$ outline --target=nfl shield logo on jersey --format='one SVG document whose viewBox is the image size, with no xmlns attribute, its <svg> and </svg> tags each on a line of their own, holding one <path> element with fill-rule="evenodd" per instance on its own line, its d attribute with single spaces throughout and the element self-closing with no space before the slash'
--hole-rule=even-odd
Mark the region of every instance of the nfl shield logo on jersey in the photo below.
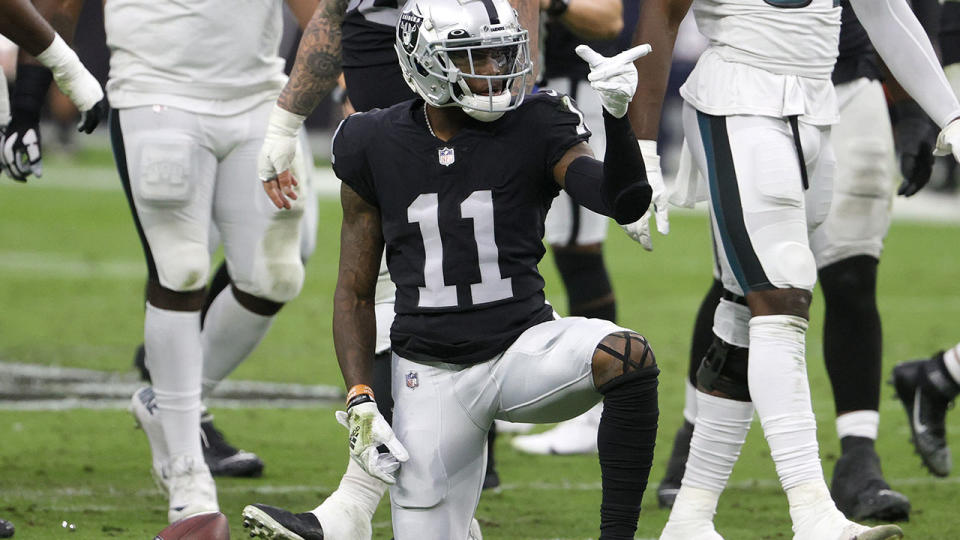
<svg viewBox="0 0 960 540">
<path fill-rule="evenodd" d="M 445 147 L 438 150 L 439 163 L 444 166 L 449 166 L 453 164 L 455 160 L 454 149 L 449 147 Z"/>
<path fill-rule="evenodd" d="M 418 375 L 416 371 L 411 371 L 406 374 L 405 378 L 406 386 L 411 389 L 416 389 L 419 385 Z"/>
</svg>

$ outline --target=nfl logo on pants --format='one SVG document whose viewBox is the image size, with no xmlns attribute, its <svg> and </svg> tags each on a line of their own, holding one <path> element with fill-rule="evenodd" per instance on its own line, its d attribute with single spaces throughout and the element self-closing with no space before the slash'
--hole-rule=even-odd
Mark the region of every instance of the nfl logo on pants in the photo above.
<svg viewBox="0 0 960 540">
<path fill-rule="evenodd" d="M 406 386 L 411 389 L 416 389 L 419 385 L 418 375 L 415 371 L 411 371 L 406 374 L 405 378 Z"/>
</svg>

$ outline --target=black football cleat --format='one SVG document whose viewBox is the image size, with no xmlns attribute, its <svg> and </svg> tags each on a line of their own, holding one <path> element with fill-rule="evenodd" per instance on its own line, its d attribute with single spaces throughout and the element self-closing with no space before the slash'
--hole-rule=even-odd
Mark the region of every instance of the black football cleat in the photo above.
<svg viewBox="0 0 960 540">
<path fill-rule="evenodd" d="M 243 527 L 248 531 L 251 538 L 260 538 L 266 540 L 324 540 L 324 534 L 320 523 L 316 516 L 309 512 L 295 514 L 283 509 L 262 504 L 253 504 L 245 507 L 242 512 L 243 520 Z"/>
<path fill-rule="evenodd" d="M 13 524 L 6 520 L 0 518 L 0 538 L 9 538 L 14 536 L 15 529 Z"/>
<path fill-rule="evenodd" d="M 893 369 L 892 380 L 896 392 L 906 411 L 915 449 L 930 472 L 934 475 L 944 477 L 949 475 L 952 465 L 952 458 L 946 440 L 945 416 L 953 396 L 956 396 L 957 384 L 943 374 L 936 362 L 942 363 L 942 352 L 930 359 L 913 361 L 899 364 Z"/>
<path fill-rule="evenodd" d="M 141 380 L 150 383 L 151 379 L 150 374 L 145 362 L 145 347 L 143 343 L 140 343 L 136 349 L 133 361 L 133 365 L 137 370 L 140 376 Z"/>
<path fill-rule="evenodd" d="M 891 489 L 883 477 L 879 457 L 876 452 L 872 440 L 860 437 L 845 437 L 842 442 L 845 450 L 834 468 L 831 486 L 831 495 L 837 506 L 847 518 L 853 520 L 908 521 L 911 507 L 909 500 L 905 495 Z"/>
<path fill-rule="evenodd" d="M 223 435 L 213 424 L 213 416 L 205 412 L 201 418 L 201 441 L 204 458 L 213 476 L 246 477 L 260 477 L 264 468 L 264 463 L 256 454 L 235 448 L 227 442 Z"/>
<path fill-rule="evenodd" d="M 482 490 L 486 490 L 498 488 L 501 484 L 501 481 L 496 469 L 492 467 L 488 467 L 486 471 L 482 486 Z"/>
<path fill-rule="evenodd" d="M 684 419 L 683 425 L 676 431 L 672 452 L 668 462 L 666 472 L 657 489 L 658 504 L 661 509 L 671 509 L 679 491 L 684 473 L 695 425 Z"/>
</svg>

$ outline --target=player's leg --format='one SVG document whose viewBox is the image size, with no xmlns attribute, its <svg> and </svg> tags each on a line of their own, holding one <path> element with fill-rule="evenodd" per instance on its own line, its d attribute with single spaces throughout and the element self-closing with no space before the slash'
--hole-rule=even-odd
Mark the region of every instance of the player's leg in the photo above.
<svg viewBox="0 0 960 540">
<path fill-rule="evenodd" d="M 915 360 L 897 365 L 893 371 L 892 380 L 899 398 L 902 402 L 907 413 L 914 446 L 928 470 L 936 476 L 948 476 L 952 467 L 951 451 L 947 445 L 945 420 L 947 411 L 953 401 L 960 393 L 960 343 L 948 350 L 936 353 L 931 358 Z"/>
<path fill-rule="evenodd" d="M 734 293 L 744 291 L 749 307 L 749 327 L 746 338 L 750 348 L 747 375 L 749 393 L 761 421 L 783 487 L 788 497 L 796 538 L 843 538 L 866 529 L 845 519 L 832 502 L 823 479 L 805 364 L 805 336 L 812 288 L 816 279 L 815 263 L 807 240 L 808 224 L 823 222 L 829 209 L 833 162 L 828 130 L 800 123 L 797 135 L 803 144 L 803 164 L 799 164 L 794 130 L 785 119 L 743 116 L 721 117 L 707 115 L 685 107 L 684 124 L 695 160 L 708 180 L 724 286 Z M 712 415 L 701 396 L 687 473 L 673 510 L 687 509 L 686 499 L 681 506 L 697 453 L 699 425 Z M 691 492 L 703 496 L 696 507 L 712 516 L 719 492 Z M 715 470 L 715 479 L 725 481 L 733 465 L 731 460 Z M 744 434 L 750 423 L 738 429 Z M 740 321 L 743 317 L 735 314 L 732 320 Z M 809 179 L 802 176 L 809 169 Z"/>
<path fill-rule="evenodd" d="M 603 246 L 609 225 L 609 219 L 576 204 L 564 191 L 554 200 L 545 220 L 545 240 L 550 246 L 568 298 L 568 315 L 616 321 L 616 301 L 603 256 Z M 575 454 L 597 452 L 596 437 L 603 406 L 598 404 L 588 412 L 539 434 L 515 437 L 511 442 L 512 446 L 524 452 L 539 454 Z M 599 126 L 603 124 L 599 94 L 590 89 L 588 82 L 565 78 L 547 80 L 546 87 L 568 94 L 577 101 L 588 126 Z M 600 130 L 591 137 L 590 144 L 595 155 L 602 156 L 605 150 L 605 134 Z"/>
<path fill-rule="evenodd" d="M 597 443 L 602 476 L 601 540 L 633 539 L 652 460 L 658 414 L 657 397 L 657 368 L 652 350 L 642 336 L 603 320 L 569 317 L 536 325 L 522 334 L 499 359 L 495 375 L 500 389 L 498 418 L 511 421 L 543 423 L 566 419 L 592 407 L 602 395 L 604 402 Z"/>
<path fill-rule="evenodd" d="M 905 496 L 890 489 L 883 476 L 874 444 L 878 434 L 882 352 L 881 322 L 876 299 L 877 266 L 889 224 L 895 185 L 893 139 L 883 89 L 878 81 L 859 79 L 836 86 L 842 116 L 830 134 L 837 160 L 832 204 L 827 219 L 813 231 L 809 240 L 817 263 L 819 279 L 825 302 L 823 347 L 825 362 L 832 386 L 842 455 L 835 466 L 831 486 L 832 495 L 839 508 L 851 519 L 907 520 L 910 504 Z"/>
<path fill-rule="evenodd" d="M 468 538 L 482 489 L 486 459 L 487 430 L 493 421 L 499 391 L 494 380 L 496 360 L 465 366 L 411 362 L 393 355 L 392 385 L 394 404 L 393 430 L 408 451 L 411 458 L 401 467 L 396 484 L 390 488 L 393 531 L 396 540 L 456 540 Z"/>
<path fill-rule="evenodd" d="M 202 357 L 199 314 L 209 267 L 207 241 L 216 159 L 204 149 L 196 115 L 168 108 L 143 108 L 118 110 L 111 119 L 111 135 L 119 171 L 145 252 L 149 274 L 145 319 L 144 342 L 156 399 L 155 416 L 137 418 L 142 422 L 159 423 L 161 429 L 148 431 L 156 434 L 151 440 L 158 472 L 169 488 L 171 521 L 199 512 L 217 509 L 215 487 L 202 457 L 199 434 Z"/>
<path fill-rule="evenodd" d="M 723 287 L 719 277 L 719 269 L 715 267 L 715 276 L 711 286 L 704 297 L 698 310 L 694 325 L 688 361 L 688 372 L 685 385 L 685 397 L 683 413 L 683 422 L 675 433 L 673 445 L 665 473 L 657 488 L 658 503 L 661 508 L 671 508 L 681 485 L 685 470 L 697 412 L 696 374 L 704 357 L 714 340 L 713 326 L 714 314 L 723 292 Z"/>
<path fill-rule="evenodd" d="M 232 285 L 220 293 L 213 302 L 207 314 L 202 334 L 204 347 L 204 392 L 205 396 L 250 354 L 266 333 L 283 304 L 298 295 L 303 282 L 303 266 L 300 256 L 300 221 L 309 193 L 306 182 L 301 183 L 301 199 L 288 211 L 274 209 L 257 183 L 255 163 L 262 141 L 262 128 L 270 105 L 265 105 L 238 116 L 218 119 L 217 130 L 225 145 L 218 171 L 213 216 L 221 233 Z"/>
</svg>

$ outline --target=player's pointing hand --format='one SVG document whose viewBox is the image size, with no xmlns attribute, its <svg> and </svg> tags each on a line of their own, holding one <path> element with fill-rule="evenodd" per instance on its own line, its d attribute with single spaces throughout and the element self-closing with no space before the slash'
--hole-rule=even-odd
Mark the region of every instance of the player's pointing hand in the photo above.
<svg viewBox="0 0 960 540">
<path fill-rule="evenodd" d="M 604 109 L 615 117 L 620 118 L 626 114 L 627 107 L 635 92 L 638 80 L 638 76 L 634 61 L 648 54 L 653 49 L 647 44 L 642 44 L 622 52 L 612 57 L 605 57 L 586 45 L 578 45 L 575 50 L 576 54 L 588 63 L 591 69 L 588 79 L 591 85 L 600 95 Z"/>
</svg>

